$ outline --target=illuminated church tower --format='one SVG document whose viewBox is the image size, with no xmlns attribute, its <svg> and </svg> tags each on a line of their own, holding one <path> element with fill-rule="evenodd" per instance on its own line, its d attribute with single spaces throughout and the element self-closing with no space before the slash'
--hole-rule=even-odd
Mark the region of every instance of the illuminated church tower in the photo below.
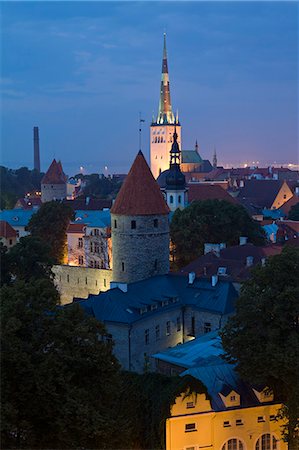
<svg viewBox="0 0 299 450">
<path fill-rule="evenodd" d="M 164 33 L 164 42 L 162 68 L 161 88 L 160 93 L 159 109 L 157 119 L 154 118 L 150 128 L 150 164 L 151 170 L 155 178 L 157 178 L 161 172 L 169 168 L 169 155 L 172 145 L 173 136 L 176 126 L 177 140 L 178 143 L 181 147 L 181 128 L 177 115 L 176 119 L 172 111 L 167 60 L 166 43 L 166 36 Z"/>
</svg>

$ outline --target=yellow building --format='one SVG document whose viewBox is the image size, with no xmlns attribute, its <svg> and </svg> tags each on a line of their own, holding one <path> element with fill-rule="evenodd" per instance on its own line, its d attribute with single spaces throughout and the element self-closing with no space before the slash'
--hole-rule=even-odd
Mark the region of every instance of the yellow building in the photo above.
<svg viewBox="0 0 299 450">
<path fill-rule="evenodd" d="M 189 342 L 155 355 L 157 370 L 165 374 L 177 373 L 191 377 L 193 387 L 198 393 L 192 392 L 188 395 L 183 393 L 177 397 L 171 409 L 171 415 L 166 421 L 166 450 L 287 450 L 287 444 L 282 439 L 281 427 L 283 424 L 282 420 L 276 420 L 277 413 L 281 406 L 279 402 L 275 400 L 271 391 L 263 386 L 251 386 L 241 380 L 231 364 L 226 363 L 222 356 L 224 352 L 218 332 L 211 332 Z"/>
</svg>

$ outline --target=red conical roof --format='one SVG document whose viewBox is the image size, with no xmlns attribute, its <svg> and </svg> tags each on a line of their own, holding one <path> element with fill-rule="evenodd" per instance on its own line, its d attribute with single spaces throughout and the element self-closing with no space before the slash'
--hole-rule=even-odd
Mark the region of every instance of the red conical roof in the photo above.
<svg viewBox="0 0 299 450">
<path fill-rule="evenodd" d="M 121 188 L 111 209 L 111 213 L 122 215 L 165 215 L 169 213 L 169 209 L 165 201 L 158 185 L 154 178 L 146 161 L 141 151 L 139 151 L 127 176 Z"/>
<path fill-rule="evenodd" d="M 66 180 L 66 176 L 63 172 L 62 166 L 60 160 L 58 163 L 54 158 L 48 170 L 41 181 L 41 184 L 65 184 Z"/>
</svg>

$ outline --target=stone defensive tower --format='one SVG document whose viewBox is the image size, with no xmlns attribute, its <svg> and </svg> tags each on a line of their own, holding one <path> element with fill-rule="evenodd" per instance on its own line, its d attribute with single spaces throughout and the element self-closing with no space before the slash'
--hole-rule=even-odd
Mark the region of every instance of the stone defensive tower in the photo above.
<svg viewBox="0 0 299 450">
<path fill-rule="evenodd" d="M 171 102 L 170 91 L 166 45 L 166 36 L 164 33 L 164 41 L 162 65 L 162 72 L 160 94 L 159 108 L 157 118 L 154 117 L 150 128 L 150 164 L 153 175 L 156 179 L 160 174 L 160 173 L 168 169 L 169 163 L 169 154 L 172 144 L 172 138 L 176 127 L 177 141 L 181 146 L 181 127 L 178 118 L 173 115 Z"/>
<path fill-rule="evenodd" d="M 144 157 L 140 150 L 136 158 L 111 210 L 112 249 L 113 255 L 113 282 L 129 283 L 148 278 L 155 275 L 169 273 L 169 222 L 168 217 L 169 209 Z"/>
<path fill-rule="evenodd" d="M 61 200 L 66 198 L 67 194 L 67 183 L 66 185 L 67 178 L 63 171 L 62 167 L 61 162 L 54 159 L 51 164 L 48 170 L 41 181 L 41 199 L 43 203 L 54 200 Z"/>
</svg>

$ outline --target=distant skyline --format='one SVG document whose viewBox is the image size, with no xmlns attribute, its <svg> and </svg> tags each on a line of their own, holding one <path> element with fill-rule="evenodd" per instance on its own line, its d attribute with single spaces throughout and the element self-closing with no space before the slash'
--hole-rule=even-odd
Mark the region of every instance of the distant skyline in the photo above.
<svg viewBox="0 0 299 450">
<path fill-rule="evenodd" d="M 215 146 L 219 164 L 231 163 L 235 166 L 259 161 L 259 166 L 277 162 L 298 164 L 298 2 L 141 2 L 1 2 L 2 51 L 1 72 L 1 96 L 2 110 L 1 133 L 1 164 L 13 168 L 24 166 L 33 167 L 33 127 L 38 125 L 40 137 L 41 169 L 45 172 L 54 157 L 61 160 L 66 174 L 71 175 L 79 172 L 82 165 L 86 173 L 106 173 L 127 172 L 139 148 L 139 112 L 145 121 L 142 125 L 142 149 L 148 160 L 149 152 L 149 128 L 153 114 L 157 116 L 161 71 L 163 35 L 166 31 L 172 106 L 175 114 L 177 108 L 182 126 L 182 149 L 193 149 L 197 138 L 202 158 L 211 160 Z"/>
</svg>

